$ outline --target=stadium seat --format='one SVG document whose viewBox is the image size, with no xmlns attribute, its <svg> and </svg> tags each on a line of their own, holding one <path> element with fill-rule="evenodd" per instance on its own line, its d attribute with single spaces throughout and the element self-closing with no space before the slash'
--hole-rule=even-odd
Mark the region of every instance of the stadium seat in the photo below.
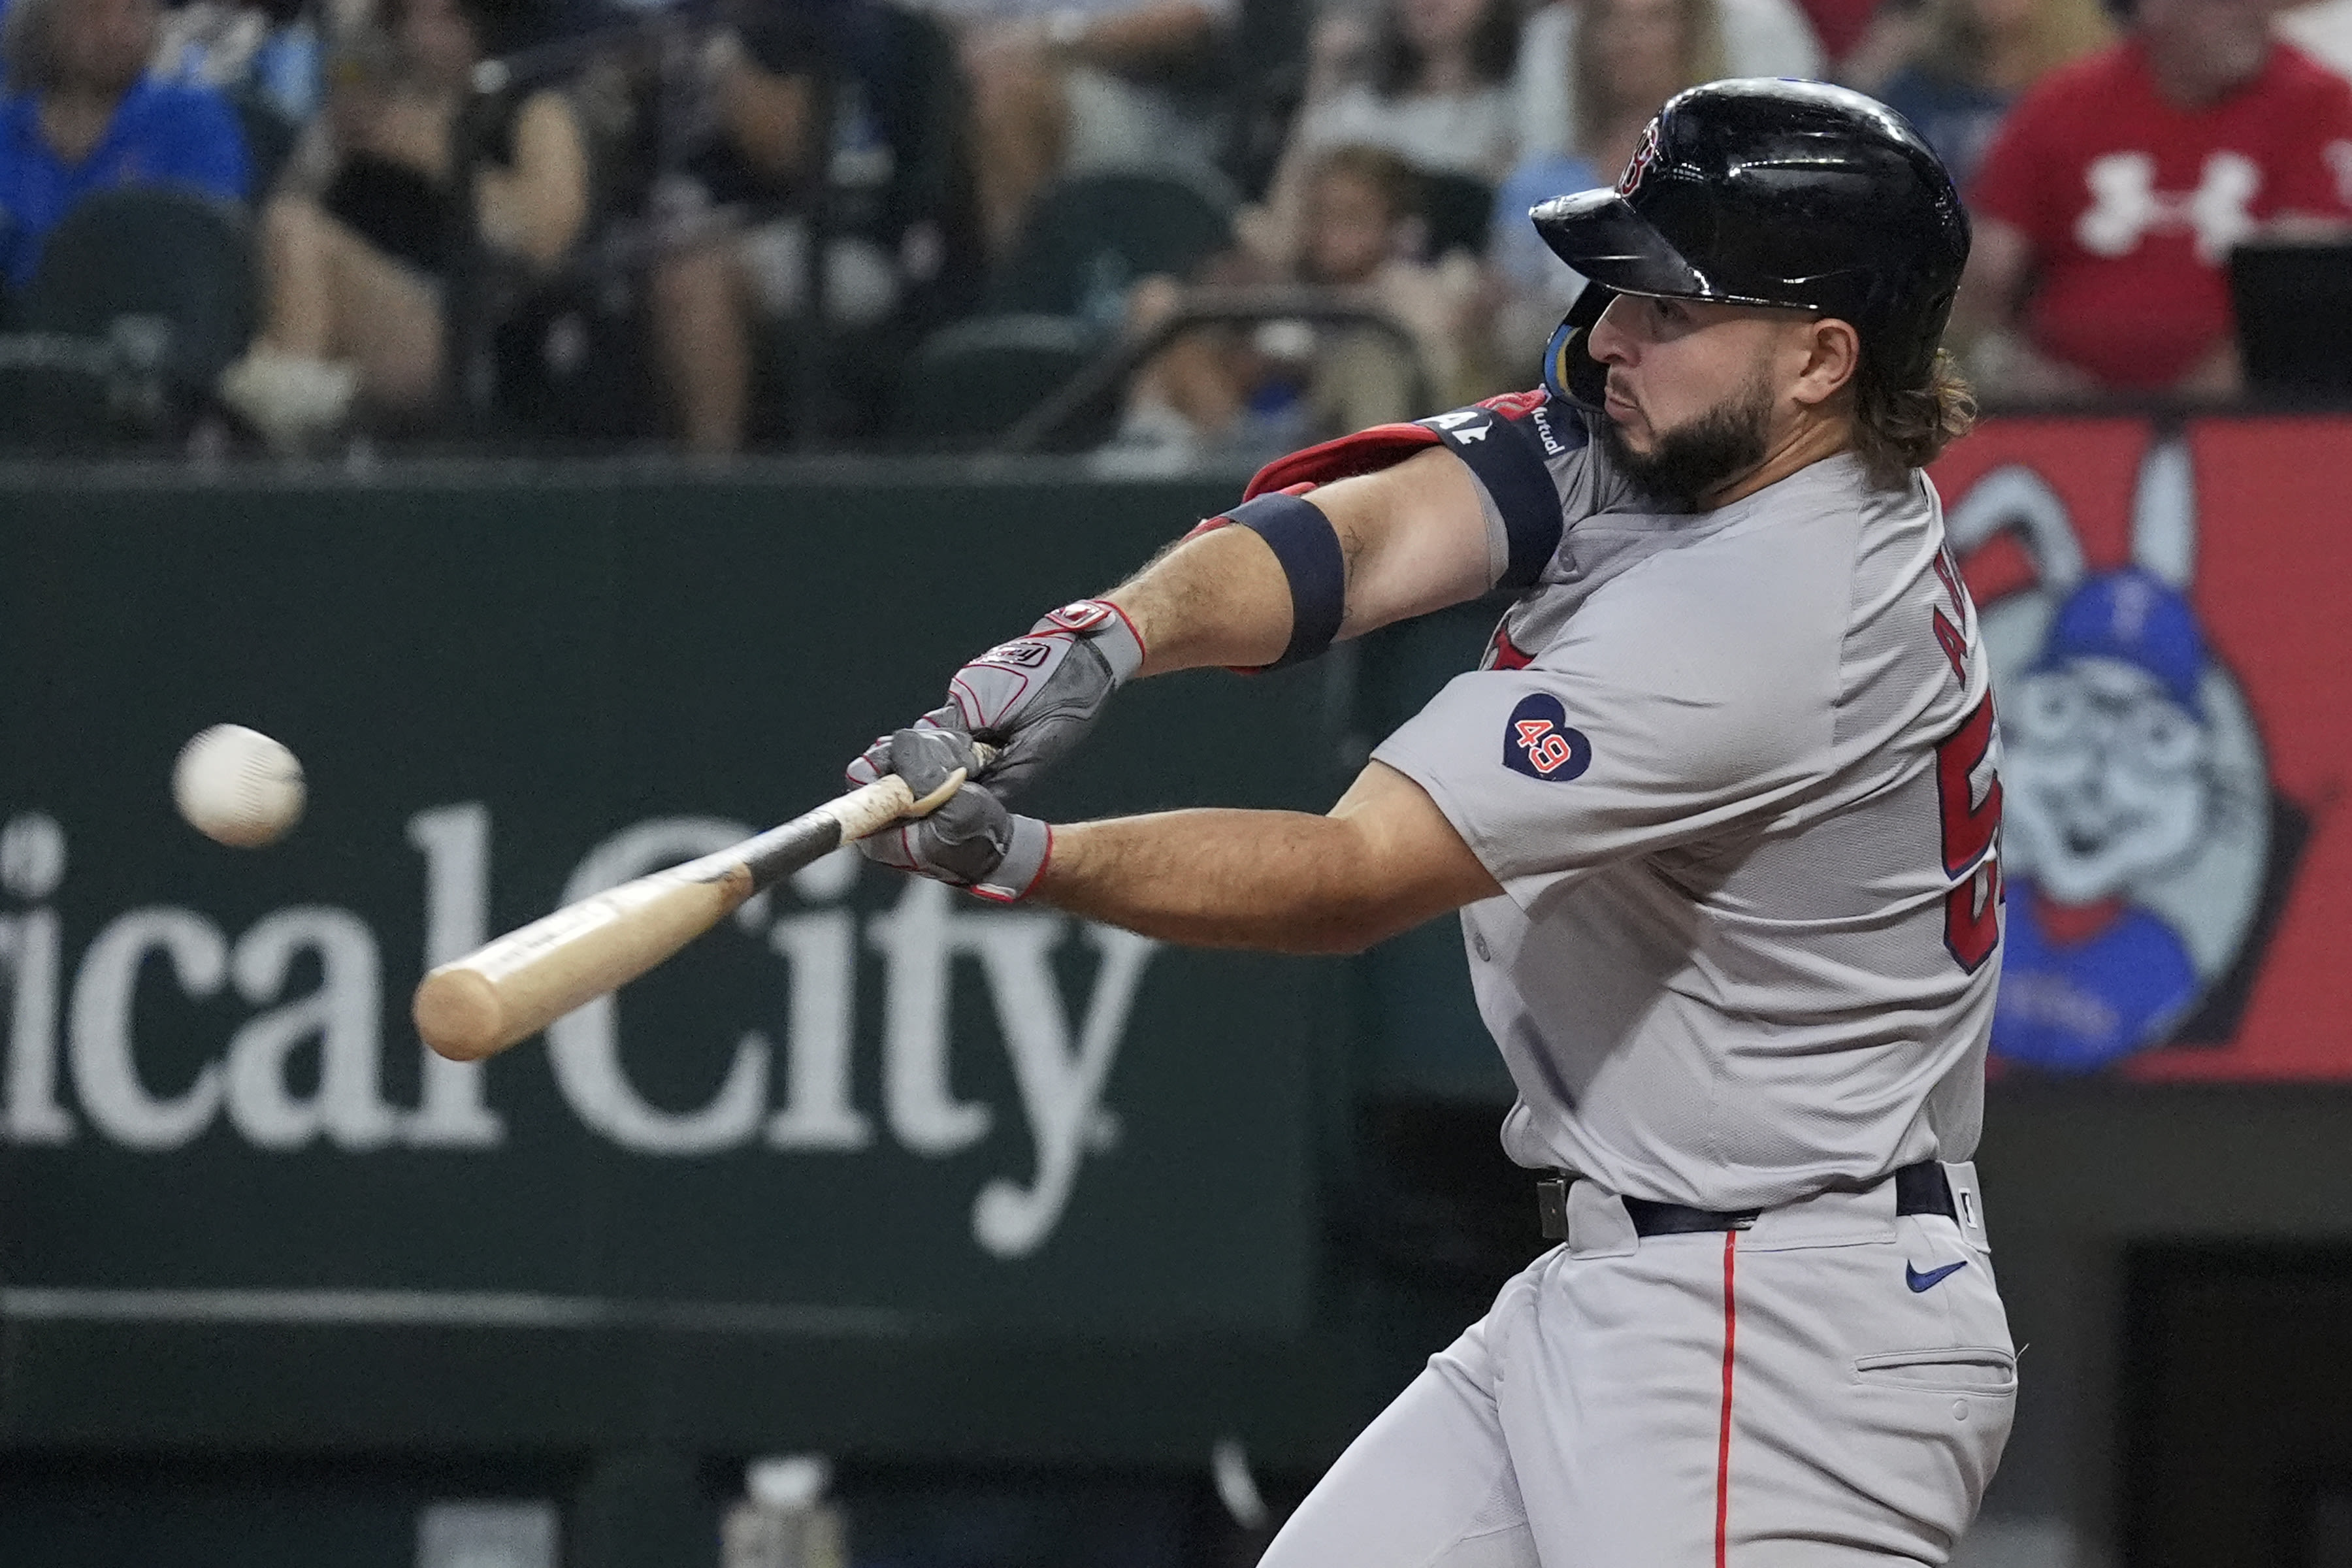
<svg viewBox="0 0 2352 1568">
<path fill-rule="evenodd" d="M 241 210 L 211 198 L 173 189 L 129 187 L 97 192 L 78 205 L 51 234 L 34 278 L 19 302 L 16 322 L 23 331 L 106 341 L 121 317 L 145 317 L 168 324 L 169 339 L 163 353 L 166 374 L 186 396 L 202 396 L 244 348 L 255 330 L 257 312 L 255 268 L 250 226 Z"/>
<path fill-rule="evenodd" d="M 1428 251 L 1432 260 L 1458 250 L 1483 257 L 1489 240 L 1496 194 L 1494 185 L 1476 177 L 1454 173 L 1427 173 L 1423 174 L 1423 207 L 1429 233 Z"/>
<path fill-rule="evenodd" d="M 1118 326 L 1126 291 L 1135 280 L 1153 273 L 1182 277 L 1231 243 L 1232 202 L 1207 181 L 1160 172 L 1099 174 L 1066 181 L 1046 193 L 991 290 L 990 307 L 996 311 L 1080 316 L 1100 330 Z"/>
<path fill-rule="evenodd" d="M 1031 314 L 998 314 L 973 318 L 946 328 L 925 342 L 910 358 L 902 378 L 890 433 L 896 446 L 942 451 L 980 449 L 1067 383 L 1108 346 L 1105 335 L 1070 317 Z M 1083 447 L 1099 440 L 1107 430 L 1076 433 L 1073 443 Z"/>
</svg>

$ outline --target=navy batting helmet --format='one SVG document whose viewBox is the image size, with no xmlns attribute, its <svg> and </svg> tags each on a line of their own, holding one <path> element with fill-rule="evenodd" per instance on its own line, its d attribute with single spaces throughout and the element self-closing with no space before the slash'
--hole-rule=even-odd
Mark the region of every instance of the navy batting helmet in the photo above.
<svg viewBox="0 0 2352 1568">
<path fill-rule="evenodd" d="M 1618 292 L 1798 308 L 1846 321 L 1859 332 L 1864 373 L 1897 390 L 1926 384 L 1969 247 L 1969 224 L 1948 172 L 1924 142 L 1893 110 L 1855 91 L 1821 83 L 1748 78 L 1691 88 L 1669 100 L 1645 133 L 1616 188 L 1560 196 L 1533 208 L 1530 218 L 1553 251 L 1591 281 L 1546 351 L 1545 383 L 1555 394 L 1598 407 L 1606 373 L 1585 351 L 1585 334 Z"/>
</svg>

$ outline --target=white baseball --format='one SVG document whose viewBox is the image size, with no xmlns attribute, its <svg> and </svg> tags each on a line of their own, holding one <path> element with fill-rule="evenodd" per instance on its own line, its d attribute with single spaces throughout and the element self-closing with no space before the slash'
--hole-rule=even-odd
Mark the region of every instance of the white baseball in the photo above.
<svg viewBox="0 0 2352 1568">
<path fill-rule="evenodd" d="M 273 843 L 299 819 L 307 796 L 302 767 L 290 751 L 278 741 L 241 725 L 219 724 L 199 732 L 180 752 L 173 772 L 173 797 L 181 815 L 195 829 L 219 843 L 235 847 L 256 847 Z"/>
</svg>

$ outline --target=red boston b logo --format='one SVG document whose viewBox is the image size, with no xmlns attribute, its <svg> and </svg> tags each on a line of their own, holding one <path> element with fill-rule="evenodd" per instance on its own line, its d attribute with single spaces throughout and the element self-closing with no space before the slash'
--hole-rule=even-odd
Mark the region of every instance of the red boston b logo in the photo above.
<svg viewBox="0 0 2352 1568">
<path fill-rule="evenodd" d="M 1657 120 L 1653 119 L 1645 130 L 1615 189 L 1619 195 L 1630 195 L 1637 189 L 1642 179 L 1658 154 L 1659 127 Z"/>
</svg>

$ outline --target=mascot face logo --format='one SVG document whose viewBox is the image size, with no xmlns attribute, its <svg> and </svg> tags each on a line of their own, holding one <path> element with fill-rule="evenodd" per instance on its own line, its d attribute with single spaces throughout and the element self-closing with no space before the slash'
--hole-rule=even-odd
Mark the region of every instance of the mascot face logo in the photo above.
<svg viewBox="0 0 2352 1568">
<path fill-rule="evenodd" d="M 1948 519 L 1954 549 L 1965 555 L 2008 529 L 2020 531 L 2042 581 L 1985 605 L 1979 617 L 2000 704 L 2007 795 L 2002 852 L 2011 887 L 2003 973 L 1991 1044 L 1997 1058 L 2053 1072 L 2095 1069 L 2158 1045 L 2229 1039 L 2266 937 L 2264 910 L 2275 913 L 2304 834 L 2301 812 L 2271 790 L 2262 740 L 2236 679 L 2212 651 L 2189 595 L 2195 554 L 2195 505 L 2185 448 L 2168 442 L 2145 458 L 2135 503 L 2131 566 L 2091 573 L 2063 504 L 2033 470 L 2015 466 L 1990 472 L 1956 501 Z"/>
<path fill-rule="evenodd" d="M 2010 849 L 2012 865 L 2031 865 L 2043 891 L 2072 907 L 2129 895 L 2136 885 L 2192 860 L 2215 810 L 2216 781 L 2207 768 L 2211 748 L 2197 689 L 2205 662 L 2193 615 L 2178 594 L 2143 572 L 2132 571 L 2094 578 L 2060 606 L 2036 668 L 2013 679 L 2004 695 Z M 2148 652 L 2151 627 L 2163 647 Z"/>
</svg>

